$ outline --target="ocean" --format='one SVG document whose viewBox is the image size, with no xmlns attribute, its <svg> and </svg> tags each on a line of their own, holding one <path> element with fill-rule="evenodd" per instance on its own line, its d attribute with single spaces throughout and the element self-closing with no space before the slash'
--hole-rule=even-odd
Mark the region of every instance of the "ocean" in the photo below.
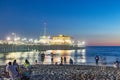
<svg viewBox="0 0 120 80">
<path fill-rule="evenodd" d="M 17 60 L 18 64 L 22 64 L 21 65 L 24 63 L 25 59 L 28 59 L 29 60 L 31 64 L 35 64 L 34 63 L 36 59 L 41 65 L 41 53 L 44 53 L 45 54 L 45 58 L 43 62 L 43 64 L 53 64 L 57 63 L 60 64 L 61 62 L 61 58 L 64 65 L 65 64 L 69 64 L 70 59 L 72 59 L 74 63 L 74 64 L 79 65 L 96 65 L 95 62 L 95 56 L 98 55 L 99 57 L 99 65 L 101 65 L 102 59 L 105 58 L 106 65 L 110 66 L 114 65 L 113 64 L 116 60 L 120 61 L 120 47 L 118 46 L 89 46 L 85 47 L 85 49 L 75 50 L 50 50 L 38 52 L 38 51 L 22 52 L 12 52 L 4 53 L 0 53 L 0 64 L 3 65 L 7 64 L 10 60 L 11 62 L 15 59 Z M 52 53 L 53 55 L 50 54 Z"/>
<path fill-rule="evenodd" d="M 120 58 L 120 46 L 90 46 L 86 47 L 86 54 L 88 64 L 89 62 L 93 63 L 95 59 L 96 58 L 92 58 L 95 57 L 97 55 L 100 57 L 100 61 L 99 59 L 100 63 L 102 59 L 101 58 L 104 58 L 102 57 L 106 58 L 106 65 L 113 65 L 113 64 L 117 59 L 119 62 Z"/>
</svg>

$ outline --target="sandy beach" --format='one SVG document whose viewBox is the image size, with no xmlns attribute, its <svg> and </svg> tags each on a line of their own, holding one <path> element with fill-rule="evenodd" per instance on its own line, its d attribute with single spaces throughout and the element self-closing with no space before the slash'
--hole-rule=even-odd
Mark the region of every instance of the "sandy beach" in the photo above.
<svg viewBox="0 0 120 80">
<path fill-rule="evenodd" d="M 61 65 L 63 66 L 57 65 L 32 65 L 32 78 L 31 76 L 30 80 L 120 80 L 120 69 L 114 68 L 109 66 L 105 67 L 100 66 L 86 65 Z M 1 66 L 0 69 L 4 67 L 5 66 Z"/>
<path fill-rule="evenodd" d="M 31 80 L 120 80 L 120 70 L 112 67 L 107 66 L 107 67 L 98 66 L 86 65 L 61 65 L 63 66 L 57 65 L 36 65 L 38 66 L 33 66 L 32 72 L 33 71 Z"/>
</svg>

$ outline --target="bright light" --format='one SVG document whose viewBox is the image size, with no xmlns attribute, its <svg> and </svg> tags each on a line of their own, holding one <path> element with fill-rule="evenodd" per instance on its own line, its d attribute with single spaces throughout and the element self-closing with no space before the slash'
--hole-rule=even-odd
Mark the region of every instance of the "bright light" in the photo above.
<svg viewBox="0 0 120 80">
<path fill-rule="evenodd" d="M 25 41 L 28 40 L 26 39 L 28 38 L 24 38 L 20 40 Z"/>
<path fill-rule="evenodd" d="M 85 41 L 84 42 L 83 40 L 82 45 L 85 45 Z"/>
<path fill-rule="evenodd" d="M 33 39 L 29 39 L 30 42 L 33 42 Z"/>
<path fill-rule="evenodd" d="M 83 48 L 82 53 L 85 53 L 85 49 L 84 50 Z"/>
<path fill-rule="evenodd" d="M 20 40 L 20 37 L 17 37 L 17 40 Z"/>
<path fill-rule="evenodd" d="M 6 38 L 8 42 L 9 41 L 12 39 L 9 37 Z"/>
<path fill-rule="evenodd" d="M 14 38 L 14 41 L 17 41 L 17 38 Z"/>
<path fill-rule="evenodd" d="M 39 41 L 36 39 L 35 38 L 34 43 L 37 43 Z"/>
<path fill-rule="evenodd" d="M 85 46 L 85 41 L 80 42 L 82 41 L 78 41 L 77 45 L 80 47 L 81 46 Z"/>
</svg>

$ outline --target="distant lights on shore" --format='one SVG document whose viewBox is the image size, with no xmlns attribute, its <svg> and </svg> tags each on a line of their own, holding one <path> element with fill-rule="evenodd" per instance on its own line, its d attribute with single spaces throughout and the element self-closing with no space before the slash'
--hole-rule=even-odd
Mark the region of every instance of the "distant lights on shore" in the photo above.
<svg viewBox="0 0 120 80">
<path fill-rule="evenodd" d="M 20 40 L 25 41 L 27 40 L 27 38 L 23 38 Z"/>
<path fill-rule="evenodd" d="M 78 41 L 77 44 L 80 48 L 80 46 L 85 46 L 85 41 Z"/>
<path fill-rule="evenodd" d="M 50 45 L 56 44 L 55 45 L 57 44 L 60 45 L 66 44 L 64 45 L 71 45 L 80 47 L 85 46 L 86 42 L 85 44 L 85 41 L 76 40 L 78 41 L 73 40 L 70 36 L 61 35 L 57 36 L 50 37 L 52 36 L 40 36 L 40 38 L 39 39 L 35 39 L 31 38 L 21 37 L 19 35 L 15 35 L 17 34 L 13 32 L 13 34 L 12 32 L 9 36 L 8 34 L 8 38 L 7 36 L 4 42 L 3 40 L 3 43 L 16 44 L 43 44 L 47 45 L 45 44 Z"/>
<path fill-rule="evenodd" d="M 30 42 L 34 42 L 33 41 L 32 37 L 31 39 L 29 39 Z"/>
<path fill-rule="evenodd" d="M 14 37 L 14 41 L 19 41 L 20 39 L 20 37 L 16 37 L 15 39 Z"/>
<path fill-rule="evenodd" d="M 6 40 L 9 41 L 12 39 L 9 37 L 7 37 Z"/>
</svg>

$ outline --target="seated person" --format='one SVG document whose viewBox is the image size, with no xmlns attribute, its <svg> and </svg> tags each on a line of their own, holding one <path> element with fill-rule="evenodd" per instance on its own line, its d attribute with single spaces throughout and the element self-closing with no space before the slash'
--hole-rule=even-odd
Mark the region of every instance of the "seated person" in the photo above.
<svg viewBox="0 0 120 80">
<path fill-rule="evenodd" d="M 12 80 L 13 80 L 18 77 L 18 73 L 15 68 L 12 64 L 10 61 L 6 67 L 6 73 L 7 71 L 9 75 Z"/>
<path fill-rule="evenodd" d="M 31 70 L 31 66 L 28 60 L 25 60 L 25 64 L 24 62 L 22 69 L 21 67 L 21 71 L 22 79 L 29 80 L 31 76 L 32 72 Z"/>
</svg>

